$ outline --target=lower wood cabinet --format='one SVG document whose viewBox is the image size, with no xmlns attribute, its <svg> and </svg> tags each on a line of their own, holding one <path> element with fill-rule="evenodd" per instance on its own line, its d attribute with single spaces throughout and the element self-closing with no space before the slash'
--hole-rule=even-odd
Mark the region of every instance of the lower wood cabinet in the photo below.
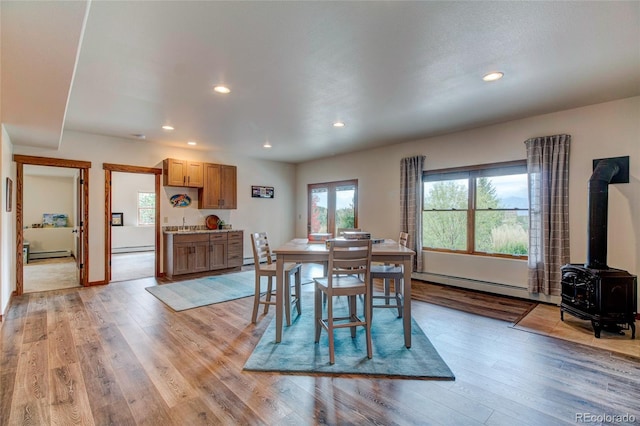
<svg viewBox="0 0 640 426">
<path fill-rule="evenodd" d="M 236 268 L 242 266 L 243 254 L 243 231 L 231 231 L 227 232 L 203 233 L 164 233 L 164 240 L 165 255 L 164 260 L 164 273 L 169 277 L 193 273 L 199 273 L 230 268 Z"/>
</svg>

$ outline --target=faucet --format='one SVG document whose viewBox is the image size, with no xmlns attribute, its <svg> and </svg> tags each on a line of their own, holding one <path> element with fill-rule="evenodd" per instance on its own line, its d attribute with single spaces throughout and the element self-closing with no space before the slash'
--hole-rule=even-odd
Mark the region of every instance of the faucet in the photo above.
<svg viewBox="0 0 640 426">
<path fill-rule="evenodd" d="M 182 222 L 182 230 L 185 230 L 186 228 L 186 223 L 185 218 L 183 215 Z"/>
</svg>

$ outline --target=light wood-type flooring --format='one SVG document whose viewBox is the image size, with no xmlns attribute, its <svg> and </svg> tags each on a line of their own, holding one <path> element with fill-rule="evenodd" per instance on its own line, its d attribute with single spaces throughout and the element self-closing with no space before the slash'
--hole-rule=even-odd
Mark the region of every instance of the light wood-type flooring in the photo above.
<svg viewBox="0 0 640 426">
<path fill-rule="evenodd" d="M 241 369 L 275 313 L 260 316 L 257 326 L 250 323 L 252 297 L 175 313 L 143 288 L 157 283 L 153 278 L 112 283 L 106 286 L 32 293 L 14 299 L 2 325 L 0 340 L 0 425 L 87 425 L 310 425 L 314 424 L 347 425 L 542 425 L 571 424 L 586 418 L 607 424 L 626 419 L 637 425 L 640 420 L 640 359 L 601 349 L 514 329 L 511 322 L 488 317 L 502 299 L 471 292 L 465 296 L 476 301 L 477 314 L 416 300 L 412 301 L 412 314 L 456 376 L 456 381 L 432 381 L 345 376 L 333 377 L 246 372 Z M 414 280 L 415 293 L 437 291 Z M 439 299 L 447 289 L 438 287 Z"/>
</svg>

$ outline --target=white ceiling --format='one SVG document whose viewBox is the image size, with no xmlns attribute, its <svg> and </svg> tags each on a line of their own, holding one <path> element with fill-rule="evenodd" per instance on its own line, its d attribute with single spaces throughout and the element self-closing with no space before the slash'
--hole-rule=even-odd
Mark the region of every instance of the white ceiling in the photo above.
<svg viewBox="0 0 640 426">
<path fill-rule="evenodd" d="M 132 139 L 136 133 L 147 136 L 141 143 L 185 146 L 187 140 L 198 141 L 194 149 L 225 150 L 265 159 L 296 162 L 447 133 L 560 110 L 640 95 L 640 2 L 436 2 L 377 1 L 373 2 L 260 2 L 168 1 L 19 2 L 2 0 L 2 119 L 14 144 L 57 148 L 63 131 L 72 130 Z M 480 77 L 495 69 L 506 73 L 502 80 L 486 84 Z M 229 95 L 214 94 L 212 86 L 222 82 L 233 90 Z M 173 133 L 161 130 L 163 123 L 175 126 Z M 339 130 L 331 125 L 338 119 L 347 125 Z M 274 147 L 268 150 L 261 147 L 267 139 Z"/>
</svg>

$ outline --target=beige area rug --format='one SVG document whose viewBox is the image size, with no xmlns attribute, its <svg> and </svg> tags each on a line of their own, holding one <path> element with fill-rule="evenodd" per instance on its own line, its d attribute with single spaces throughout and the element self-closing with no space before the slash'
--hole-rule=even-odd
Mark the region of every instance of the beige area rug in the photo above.
<svg viewBox="0 0 640 426">
<path fill-rule="evenodd" d="M 70 288 L 79 286 L 75 260 L 73 257 L 61 257 L 63 258 L 41 259 L 30 260 L 29 263 L 25 264 L 23 270 L 23 288 L 25 293 Z"/>
<path fill-rule="evenodd" d="M 560 310 L 559 306 L 544 304 L 539 304 L 512 327 L 516 329 L 557 338 L 631 356 L 640 357 L 640 339 L 639 334 L 640 330 L 636 320 L 636 339 L 631 340 L 631 330 L 626 330 L 624 335 L 602 330 L 600 338 L 596 338 L 590 321 L 577 318 L 565 312 L 563 322 L 560 318 Z"/>
</svg>

